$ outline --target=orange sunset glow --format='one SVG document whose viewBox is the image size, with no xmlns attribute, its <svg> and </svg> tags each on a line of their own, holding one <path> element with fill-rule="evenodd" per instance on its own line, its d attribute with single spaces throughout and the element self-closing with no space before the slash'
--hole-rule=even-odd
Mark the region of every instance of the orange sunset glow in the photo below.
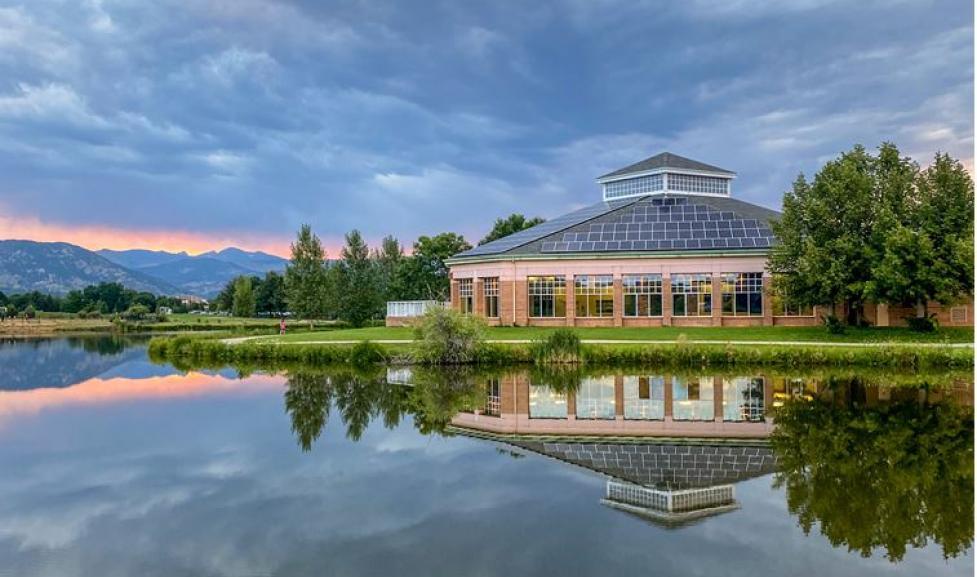
<svg viewBox="0 0 977 577">
<path fill-rule="evenodd" d="M 26 390 L 0 391 L 0 425 L 4 417 L 21 414 L 32 414 L 45 410 L 64 406 L 83 405 L 97 405 L 134 400 L 160 399 L 197 396 L 207 394 L 231 392 L 238 395 L 242 392 L 269 392 L 280 391 L 285 383 L 284 377 L 265 375 L 253 375 L 246 380 L 231 379 L 222 376 L 191 372 L 185 375 L 171 375 L 138 379 L 120 378 L 92 378 L 66 388 L 43 388 Z"/>
<path fill-rule="evenodd" d="M 279 237 L 257 235 L 250 233 L 231 234 L 223 233 L 203 233 L 190 231 L 153 229 L 139 230 L 98 226 L 64 225 L 43 222 L 38 219 L 21 217 L 13 218 L 0 215 L 0 238 L 31 240 L 45 242 L 68 242 L 90 250 L 107 249 L 123 250 L 135 248 L 197 254 L 230 246 L 248 250 L 257 250 L 287 258 L 290 253 L 290 237 L 285 236 Z"/>
</svg>

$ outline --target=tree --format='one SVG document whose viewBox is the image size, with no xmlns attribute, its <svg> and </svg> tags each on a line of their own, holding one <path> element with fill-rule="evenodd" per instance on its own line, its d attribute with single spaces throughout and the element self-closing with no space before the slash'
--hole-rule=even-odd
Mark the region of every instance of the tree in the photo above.
<svg viewBox="0 0 977 577">
<path fill-rule="evenodd" d="M 345 236 L 346 243 L 341 254 L 338 294 L 340 306 L 338 312 L 339 318 L 355 326 L 361 326 L 367 321 L 377 316 L 381 297 L 377 285 L 378 276 L 373 262 L 370 258 L 370 251 L 358 230 L 353 230 Z"/>
<path fill-rule="evenodd" d="M 284 277 L 273 270 L 266 273 L 264 280 L 259 280 L 256 287 L 256 308 L 258 312 L 269 313 L 278 313 L 286 311 L 285 300 Z"/>
<path fill-rule="evenodd" d="M 255 316 L 256 306 L 256 301 L 251 278 L 247 276 L 240 276 L 235 280 L 232 311 L 234 316 L 247 318 Z"/>
<path fill-rule="evenodd" d="M 287 303 L 290 310 L 300 316 L 309 319 L 323 317 L 326 278 L 325 255 L 318 237 L 312 232 L 310 225 L 302 225 L 295 243 L 291 244 L 292 257 L 285 274 L 285 291 Z"/>
<path fill-rule="evenodd" d="M 545 218 L 535 217 L 527 220 L 523 214 L 514 213 L 503 219 L 502 218 L 496 219 L 492 230 L 477 244 L 482 245 L 545 222 Z"/>
<path fill-rule="evenodd" d="M 464 237 L 455 233 L 442 233 L 433 237 L 420 236 L 413 246 L 413 253 L 410 258 L 406 259 L 398 269 L 397 283 L 406 289 L 403 298 L 410 300 L 447 300 L 449 296 L 449 283 L 448 270 L 444 260 L 460 252 L 470 249 L 471 245 L 465 241 Z"/>
<path fill-rule="evenodd" d="M 379 290 L 383 301 L 401 300 L 404 289 L 397 283 L 398 277 L 397 272 L 404 259 L 403 250 L 395 237 L 387 236 L 382 239 L 381 247 L 375 254 Z"/>
<path fill-rule="evenodd" d="M 962 165 L 945 154 L 937 154 L 932 165 L 916 176 L 909 209 L 895 216 L 887 227 L 881 231 L 882 245 L 869 290 L 872 297 L 879 301 L 916 306 L 916 317 L 926 317 L 928 301 L 934 300 L 947 304 L 973 293 L 973 242 L 974 220 L 973 182 Z"/>
</svg>

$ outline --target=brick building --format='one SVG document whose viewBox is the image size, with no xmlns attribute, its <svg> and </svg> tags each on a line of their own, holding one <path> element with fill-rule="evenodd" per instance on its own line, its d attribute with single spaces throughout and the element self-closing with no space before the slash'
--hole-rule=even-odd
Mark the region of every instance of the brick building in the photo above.
<svg viewBox="0 0 977 577">
<path fill-rule="evenodd" d="M 734 172 L 665 152 L 597 178 L 603 194 L 600 202 L 459 254 L 446 261 L 451 271 L 451 306 L 460 311 L 484 317 L 489 324 L 527 326 L 798 326 L 818 324 L 822 312 L 810 307 L 791 307 L 771 292 L 771 279 L 766 269 L 767 257 L 775 241 L 770 224 L 780 213 L 731 197 Z M 931 308 L 943 326 L 972 325 L 972 303 L 944 308 L 933 302 Z M 915 314 L 911 309 L 891 309 L 879 304 L 865 311 L 868 320 L 880 326 L 901 324 L 903 317 Z"/>
</svg>

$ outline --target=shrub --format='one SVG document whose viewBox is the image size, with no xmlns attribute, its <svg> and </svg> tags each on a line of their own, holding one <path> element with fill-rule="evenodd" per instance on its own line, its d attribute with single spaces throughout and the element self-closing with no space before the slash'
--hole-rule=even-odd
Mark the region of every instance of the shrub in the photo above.
<svg viewBox="0 0 977 577">
<path fill-rule="evenodd" d="M 383 362 L 387 359 L 384 349 L 379 345 L 368 340 L 355 344 L 350 351 L 349 356 L 349 362 L 354 365 L 359 366 L 367 366 Z"/>
<path fill-rule="evenodd" d="M 120 315 L 123 320 L 134 321 L 142 320 L 146 319 L 149 314 L 149 310 L 145 305 L 136 304 L 131 306 L 124 312 Z"/>
<path fill-rule="evenodd" d="M 844 334 L 846 330 L 846 326 L 840 318 L 832 314 L 830 315 L 826 315 L 822 317 L 822 323 L 830 334 L 839 335 Z"/>
<path fill-rule="evenodd" d="M 581 359 L 581 346 L 580 339 L 577 333 L 569 329 L 561 328 L 550 333 L 544 338 L 533 341 L 530 346 L 533 359 L 539 363 L 579 363 Z"/>
<path fill-rule="evenodd" d="M 23 312 L 23 316 L 28 319 L 34 319 L 36 316 L 36 311 L 33 305 L 27 305 Z"/>
<path fill-rule="evenodd" d="M 930 332 L 934 332 L 938 327 L 938 322 L 935 314 L 930 314 L 932 315 L 921 317 L 910 317 L 906 318 L 906 322 L 910 330 L 923 333 Z"/>
<path fill-rule="evenodd" d="M 412 354 L 415 362 L 431 364 L 462 364 L 477 361 L 483 340 L 484 324 L 478 317 L 462 315 L 455 311 L 439 307 L 433 307 L 426 312 L 414 328 L 415 344 Z"/>
</svg>

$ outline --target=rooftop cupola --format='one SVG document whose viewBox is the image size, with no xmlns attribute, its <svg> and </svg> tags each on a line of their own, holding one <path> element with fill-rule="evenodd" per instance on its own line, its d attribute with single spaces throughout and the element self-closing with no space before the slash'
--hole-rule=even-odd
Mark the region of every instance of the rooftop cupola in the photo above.
<svg viewBox="0 0 977 577">
<path fill-rule="evenodd" d="M 730 196 L 731 180 L 737 176 L 735 172 L 730 171 L 667 152 L 663 152 L 649 158 L 599 177 L 597 181 L 602 187 L 604 201 L 656 194 L 672 194 L 718 196 Z"/>
</svg>

